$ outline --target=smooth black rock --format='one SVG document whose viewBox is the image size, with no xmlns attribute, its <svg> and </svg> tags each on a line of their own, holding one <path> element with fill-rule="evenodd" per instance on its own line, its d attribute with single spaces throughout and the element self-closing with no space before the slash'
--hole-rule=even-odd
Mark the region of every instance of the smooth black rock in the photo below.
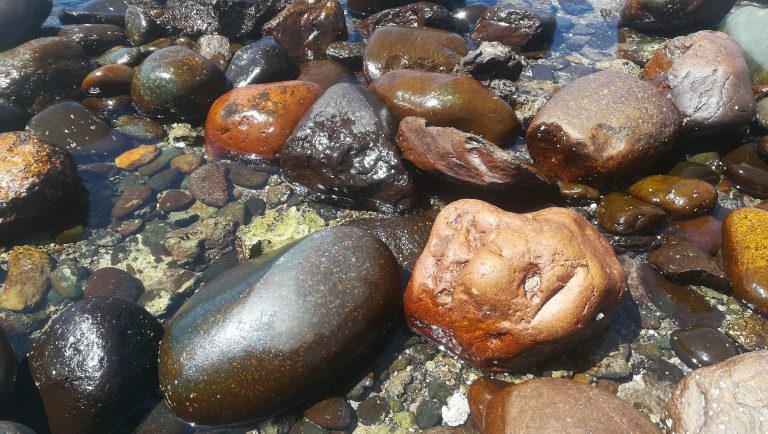
<svg viewBox="0 0 768 434">
<path fill-rule="evenodd" d="M 695 327 L 687 329 L 679 329 L 673 332 L 670 337 L 670 343 L 673 350 L 683 363 L 689 367 L 695 369 L 716 364 L 722 362 L 731 357 L 738 355 L 739 351 L 733 342 L 727 337 L 715 328 L 707 327 Z"/>
<path fill-rule="evenodd" d="M 297 65 L 288 55 L 285 49 L 278 44 L 273 37 L 265 37 L 256 42 L 252 43 L 241 48 L 237 51 L 232 59 L 226 72 L 226 77 L 233 87 L 241 87 L 247 85 L 289 80 L 295 78 L 299 72 Z"/>
<path fill-rule="evenodd" d="M 389 212 L 406 210 L 412 207 L 414 196 L 412 181 L 402 162 L 394 145 L 394 121 L 390 112 L 382 102 L 369 91 L 361 86 L 341 82 L 333 86 L 311 107 L 288 140 L 280 155 L 281 167 L 286 179 L 306 190 L 318 200 L 369 209 L 376 209 Z"/>
<path fill-rule="evenodd" d="M 0 326 L 0 408 L 4 408 L 7 400 L 10 396 L 12 389 L 14 385 L 17 373 L 17 361 L 14 350 L 4 329 Z"/>
<path fill-rule="evenodd" d="M 46 20 L 52 9 L 52 0 L 0 0 L 0 51 L 11 48 L 27 40 L 36 36 L 40 33 L 42 23 Z"/>
<path fill-rule="evenodd" d="M 157 350 L 163 331 L 159 322 L 141 307 L 119 298 L 98 297 L 80 301 L 70 306 L 54 319 L 33 345 L 28 355 L 32 374 L 39 388 L 51 429 L 55 433 L 85 434 L 110 432 L 130 410 L 155 395 L 157 387 Z"/>
<path fill-rule="evenodd" d="M 125 30 L 128 40 L 135 46 L 140 46 L 149 43 L 158 38 L 162 35 L 162 30 L 160 26 L 154 19 L 149 11 L 140 8 L 136 6 L 129 6 L 126 11 L 125 18 Z"/>
<path fill-rule="evenodd" d="M 89 71 L 89 64 L 85 52 L 77 43 L 59 37 L 38 38 L 10 50 L 0 53 L 0 98 L 16 104 L 26 109 L 34 114 L 55 100 L 77 95 L 82 81 Z"/>
<path fill-rule="evenodd" d="M 111 49 L 95 59 L 93 60 L 97 65 L 102 66 L 112 64 L 117 64 L 135 67 L 141 62 L 141 57 L 142 57 L 140 49 L 136 47 L 125 47 L 119 46 Z"/>
<path fill-rule="evenodd" d="M 365 16 L 382 11 L 386 9 L 404 6 L 414 2 L 411 0 L 348 0 L 346 3 L 351 14 L 357 16 Z M 433 2 L 444 6 L 450 9 L 464 6 L 465 2 L 464 0 L 434 0 Z"/>
<path fill-rule="evenodd" d="M 297 405 L 322 389 L 350 367 L 384 331 L 395 317 L 400 296 L 398 267 L 394 256 L 382 242 L 361 229 L 349 227 L 335 227 L 311 235 L 290 245 L 233 268 L 213 280 L 189 299 L 167 325 L 160 353 L 160 379 L 165 398 L 176 415 L 186 420 L 202 424 L 226 424 L 262 418 Z"/>
</svg>

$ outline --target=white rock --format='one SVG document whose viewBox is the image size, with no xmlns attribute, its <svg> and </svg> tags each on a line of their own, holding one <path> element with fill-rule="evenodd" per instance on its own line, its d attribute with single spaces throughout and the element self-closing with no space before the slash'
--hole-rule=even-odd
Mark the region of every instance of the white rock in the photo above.
<svg viewBox="0 0 768 434">
<path fill-rule="evenodd" d="M 447 402 L 447 405 L 443 406 L 441 410 L 443 421 L 450 426 L 458 426 L 465 423 L 470 413 L 469 405 L 466 396 L 461 393 L 457 392 L 450 397 Z"/>
</svg>

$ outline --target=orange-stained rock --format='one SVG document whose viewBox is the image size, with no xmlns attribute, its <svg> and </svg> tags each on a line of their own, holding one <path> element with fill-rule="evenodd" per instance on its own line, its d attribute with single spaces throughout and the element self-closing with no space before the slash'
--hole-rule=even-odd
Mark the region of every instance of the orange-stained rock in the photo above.
<svg viewBox="0 0 768 434">
<path fill-rule="evenodd" d="M 386 73 L 371 83 L 370 90 L 380 98 L 400 120 L 408 116 L 424 117 L 429 125 L 436 126 L 451 127 L 479 135 L 488 140 L 497 143 L 511 140 L 517 131 L 518 123 L 514 110 L 507 103 L 484 87 L 481 83 L 471 78 L 451 74 L 435 73 L 407 70 L 397 70 Z"/>
<path fill-rule="evenodd" d="M 205 127 L 205 145 L 207 153 L 211 158 L 233 158 L 243 160 L 275 159 L 288 138 L 305 113 L 322 92 L 321 88 L 316 84 L 302 81 L 286 81 L 276 83 L 251 85 L 233 89 L 215 101 L 209 112 Z"/>
<path fill-rule="evenodd" d="M 741 208 L 732 212 L 724 219 L 723 226 L 722 253 L 726 274 L 731 282 L 733 295 L 752 306 L 763 315 L 768 316 L 768 212 L 755 208 Z"/>
<path fill-rule="evenodd" d="M 115 158 L 115 167 L 126 170 L 134 170 L 145 165 L 155 159 L 160 153 L 160 149 L 154 145 L 142 145 L 127 151 Z"/>
<path fill-rule="evenodd" d="M 411 328 L 474 366 L 491 371 L 513 370 L 536 362 L 563 351 L 605 324 L 626 292 L 626 275 L 611 246 L 585 218 L 573 211 L 562 208 L 550 208 L 527 214 L 509 213 L 479 200 L 460 200 L 445 207 L 436 219 L 427 246 L 417 262 L 405 294 L 404 309 Z"/>
<path fill-rule="evenodd" d="M 712 210 L 717 203 L 717 192 L 713 186 L 705 181 L 691 178 L 685 178 L 667 175 L 654 175 L 642 179 L 631 186 L 628 191 L 629 195 L 659 207 L 673 217 L 682 218 L 689 218 Z"/>
<path fill-rule="evenodd" d="M 641 434 L 658 434 L 659 430 L 648 418 L 637 410 L 629 403 L 603 390 L 571 380 L 552 378 L 535 378 L 520 384 L 507 383 L 506 387 L 500 387 L 499 382 L 481 378 L 474 382 L 470 388 L 469 394 L 470 406 L 473 418 L 483 434 L 504 434 L 513 432 L 517 434 L 554 434 L 577 433 L 608 434 L 624 433 Z"/>
</svg>

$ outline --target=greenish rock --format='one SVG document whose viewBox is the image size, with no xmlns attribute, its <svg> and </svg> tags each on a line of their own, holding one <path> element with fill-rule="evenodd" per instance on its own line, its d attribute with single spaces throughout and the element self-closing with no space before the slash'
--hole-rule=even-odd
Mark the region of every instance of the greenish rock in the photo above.
<svg viewBox="0 0 768 434">
<path fill-rule="evenodd" d="M 222 208 L 218 210 L 214 216 L 216 218 L 225 218 L 234 221 L 240 225 L 244 225 L 246 222 L 247 210 L 244 204 L 240 202 L 236 201 L 229 203 Z"/>
<path fill-rule="evenodd" d="M 736 40 L 741 47 L 749 68 L 752 82 L 758 84 L 768 84 L 768 46 L 765 42 L 768 38 L 768 9 L 751 6 L 745 6 L 733 10 L 725 19 L 721 26 L 720 31 L 726 33 Z"/>
<path fill-rule="evenodd" d="M 379 395 L 374 395 L 361 402 L 357 409 L 357 415 L 360 423 L 371 426 L 382 422 L 388 416 L 390 409 L 386 399 Z"/>
<path fill-rule="evenodd" d="M 102 66 L 113 64 L 118 64 L 133 67 L 138 65 L 141 60 L 141 50 L 137 47 L 122 47 L 118 46 L 111 49 L 95 59 L 93 60 L 97 65 Z"/>
<path fill-rule="evenodd" d="M 326 223 L 321 217 L 308 208 L 291 207 L 286 210 L 268 210 L 261 216 L 254 218 L 250 224 L 239 228 L 237 232 L 237 244 L 242 256 L 253 258 L 281 247 L 310 234 L 325 227 Z"/>
<path fill-rule="evenodd" d="M 292 426 L 290 432 L 292 434 L 325 434 L 329 433 L 329 431 L 320 427 L 309 421 L 301 420 Z"/>
<path fill-rule="evenodd" d="M 452 396 L 454 392 L 453 388 L 444 382 L 440 380 L 436 380 L 429 383 L 427 387 L 427 391 L 428 397 L 437 401 L 441 403 L 441 404 L 445 404 L 450 396 Z"/>
<path fill-rule="evenodd" d="M 406 411 L 396 412 L 393 416 L 393 422 L 400 428 L 399 432 L 405 431 L 410 432 L 411 429 L 416 427 L 416 420 L 415 416 L 412 412 Z"/>
<path fill-rule="evenodd" d="M 177 148 L 168 148 L 163 150 L 160 155 L 149 163 L 139 168 L 138 173 L 144 176 L 151 176 L 159 172 L 164 169 L 169 165 L 171 160 L 185 153 Z"/>
<path fill-rule="evenodd" d="M 399 358 L 392 363 L 390 367 L 390 372 L 394 372 L 401 371 L 407 368 L 408 366 L 408 360 L 407 360 L 403 358 Z"/>
<path fill-rule="evenodd" d="M 118 118 L 113 124 L 120 132 L 138 140 L 148 142 L 157 142 L 162 140 L 166 137 L 166 133 L 162 125 L 146 117 L 126 115 Z"/>
<path fill-rule="evenodd" d="M 414 360 L 418 363 L 423 364 L 433 359 L 437 352 L 438 351 L 433 345 L 425 343 L 417 344 L 410 348 L 410 351 L 413 356 Z"/>
<path fill-rule="evenodd" d="M 63 261 L 52 271 L 50 283 L 55 293 L 65 299 L 77 299 L 82 297 L 85 283 L 90 274 L 86 268 L 73 261 Z"/>
<path fill-rule="evenodd" d="M 392 413 L 396 414 L 400 412 L 404 411 L 405 408 L 403 403 L 399 400 L 395 399 L 389 399 L 388 402 L 389 407 L 392 412 Z"/>
<path fill-rule="evenodd" d="M 167 314 L 170 308 L 173 304 L 175 300 L 175 296 L 173 292 L 164 288 L 159 288 L 145 291 L 138 299 L 137 303 L 155 317 L 161 317 Z"/>
<path fill-rule="evenodd" d="M 344 373 L 376 341 L 395 319 L 401 295 L 399 270 L 394 256 L 381 241 L 361 229 L 346 227 L 334 227 L 311 235 L 295 243 L 230 269 L 196 292 L 167 324 L 159 355 L 159 379 L 165 399 L 175 414 L 185 420 L 206 425 L 237 423 L 262 418 L 300 404 Z"/>
<path fill-rule="evenodd" d="M 415 420 L 418 427 L 422 429 L 430 428 L 439 424 L 442 420 L 441 409 L 442 407 L 440 403 L 432 399 L 422 401 L 418 406 L 415 415 Z"/>
</svg>

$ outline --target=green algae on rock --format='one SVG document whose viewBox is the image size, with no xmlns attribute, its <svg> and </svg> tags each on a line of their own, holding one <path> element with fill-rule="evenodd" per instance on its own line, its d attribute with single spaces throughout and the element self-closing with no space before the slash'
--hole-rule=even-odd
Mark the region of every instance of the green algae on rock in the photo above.
<svg viewBox="0 0 768 434">
<path fill-rule="evenodd" d="M 324 228 L 326 224 L 322 217 L 307 208 L 301 208 L 291 207 L 284 211 L 270 210 L 266 211 L 263 216 L 256 217 L 250 224 L 239 228 L 236 235 L 238 249 L 242 258 L 253 258 L 279 248 L 319 230 Z"/>
<path fill-rule="evenodd" d="M 309 236 L 294 244 L 232 269 L 220 276 L 194 295 L 167 325 L 160 352 L 160 382 L 166 401 L 178 417 L 201 424 L 220 424 L 242 422 L 265 417 L 296 405 L 343 373 L 384 331 L 395 317 L 400 294 L 398 266 L 394 257 L 385 244 L 363 230 L 349 227 L 336 227 Z"/>
</svg>

